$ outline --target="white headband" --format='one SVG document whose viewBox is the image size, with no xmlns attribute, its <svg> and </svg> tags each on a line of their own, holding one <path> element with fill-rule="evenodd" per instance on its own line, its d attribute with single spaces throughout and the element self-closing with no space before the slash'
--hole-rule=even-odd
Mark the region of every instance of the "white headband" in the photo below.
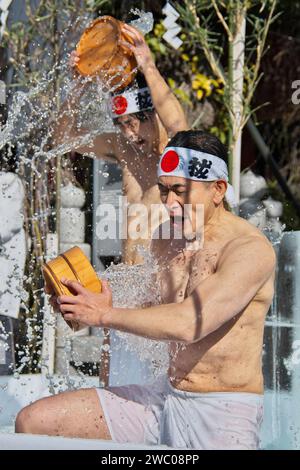
<svg viewBox="0 0 300 470">
<path fill-rule="evenodd" d="M 143 87 L 145 88 L 130 90 L 118 95 L 113 95 L 111 102 L 111 108 L 112 118 L 116 118 L 120 116 L 143 111 L 153 109 L 153 105 L 150 91 L 148 87 Z"/>
<path fill-rule="evenodd" d="M 158 166 L 158 177 L 163 176 L 176 176 L 197 181 L 213 181 L 221 179 L 224 180 L 228 183 L 228 171 L 226 163 L 220 158 L 214 155 L 182 147 L 167 147 L 161 157 Z M 236 206 L 236 202 L 233 187 L 229 184 L 227 184 L 227 190 L 225 196 L 226 200 L 231 207 Z"/>
</svg>

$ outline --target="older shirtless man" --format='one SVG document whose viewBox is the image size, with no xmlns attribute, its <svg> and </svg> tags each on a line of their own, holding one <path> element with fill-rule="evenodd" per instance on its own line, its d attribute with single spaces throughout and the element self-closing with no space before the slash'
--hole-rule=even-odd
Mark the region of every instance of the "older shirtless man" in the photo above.
<svg viewBox="0 0 300 470">
<path fill-rule="evenodd" d="M 114 96 L 111 105 L 111 115 L 117 128 L 119 128 L 120 133 L 107 133 L 98 135 L 90 145 L 77 147 L 76 152 L 83 154 L 92 154 L 102 159 L 113 160 L 121 165 L 123 178 L 123 193 L 127 198 L 128 205 L 140 203 L 150 209 L 150 205 L 160 203 L 159 194 L 156 182 L 156 169 L 160 155 L 167 143 L 169 138 L 179 131 L 187 129 L 187 124 L 183 110 L 177 99 L 163 79 L 155 65 L 149 48 L 140 32 L 131 26 L 124 24 L 122 28 L 125 35 L 131 38 L 132 43 L 122 42 L 123 46 L 129 48 L 135 56 L 140 71 L 143 75 L 149 88 L 131 89 L 127 90 Z M 78 129 L 74 126 L 72 109 L 77 106 L 78 97 L 76 94 L 68 99 L 63 112 L 56 127 L 56 138 L 63 143 L 71 134 L 75 138 L 78 134 Z M 123 261 L 130 264 L 140 262 L 141 258 L 136 249 L 137 245 L 148 246 L 151 235 L 150 231 L 144 238 L 133 239 L 128 236 L 124 244 Z M 76 62 L 76 55 L 73 54 L 73 66 Z M 135 218 L 134 214 L 128 222 L 129 223 Z M 150 226 L 151 224 L 145 221 L 145 225 Z"/>
<path fill-rule="evenodd" d="M 265 317 L 273 296 L 275 257 L 272 246 L 260 231 L 244 220 L 227 211 L 224 206 L 224 198 L 230 195 L 224 146 L 213 136 L 196 130 L 177 133 L 169 143 L 160 160 L 158 171 L 161 200 L 169 208 L 171 221 L 175 224 L 185 217 L 184 206 L 191 203 L 190 222 L 195 241 L 187 233 L 189 241 L 174 238 L 155 240 L 153 247 L 160 265 L 159 272 L 163 305 L 141 309 L 113 308 L 111 292 L 106 282 L 102 294 L 91 294 L 77 282 L 63 281 L 78 294 L 73 297 L 62 296 L 58 298 L 60 310 L 66 320 L 77 320 L 84 324 L 115 329 L 169 343 L 170 359 L 168 376 L 150 385 L 132 385 L 102 389 L 88 389 L 65 393 L 38 401 L 21 411 L 17 418 L 16 427 L 17 432 L 110 439 L 120 442 L 140 442 L 148 444 L 165 444 L 173 447 L 203 449 L 257 449 L 259 439 L 258 434 L 262 419 L 263 381 L 261 360 Z M 199 203 L 204 207 L 203 244 L 197 248 L 197 231 L 196 210 Z"/>
</svg>

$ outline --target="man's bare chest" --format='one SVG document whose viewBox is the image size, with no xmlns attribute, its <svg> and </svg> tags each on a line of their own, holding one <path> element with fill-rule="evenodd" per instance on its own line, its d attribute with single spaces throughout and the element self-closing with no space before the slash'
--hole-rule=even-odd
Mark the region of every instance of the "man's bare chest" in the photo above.
<svg viewBox="0 0 300 470">
<path fill-rule="evenodd" d="M 220 255 L 220 249 L 218 249 L 214 246 L 209 246 L 194 252 L 187 250 L 185 250 L 179 253 L 171 259 L 166 259 L 163 264 L 160 274 L 160 278 L 161 294 L 163 303 L 180 302 L 184 300 L 202 281 L 213 274 L 216 270 L 217 262 Z"/>
</svg>

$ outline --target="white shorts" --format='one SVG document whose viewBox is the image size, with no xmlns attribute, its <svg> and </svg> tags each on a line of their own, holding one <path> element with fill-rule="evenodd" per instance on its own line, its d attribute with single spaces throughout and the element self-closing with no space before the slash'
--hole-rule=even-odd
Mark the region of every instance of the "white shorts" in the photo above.
<svg viewBox="0 0 300 470">
<path fill-rule="evenodd" d="M 259 448 L 259 433 L 263 415 L 263 395 L 251 393 L 237 392 L 194 393 L 175 389 L 170 383 L 168 377 L 160 377 L 154 383 L 143 385 L 129 385 L 96 389 L 113 441 L 123 443 L 143 443 L 147 445 L 165 445 L 175 448 L 206 450 L 211 449 L 250 449 L 254 450 Z"/>
</svg>

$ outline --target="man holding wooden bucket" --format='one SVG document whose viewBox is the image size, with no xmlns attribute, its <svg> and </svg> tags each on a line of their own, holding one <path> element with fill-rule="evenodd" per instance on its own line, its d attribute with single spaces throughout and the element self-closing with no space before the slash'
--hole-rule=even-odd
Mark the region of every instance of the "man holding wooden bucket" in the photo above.
<svg viewBox="0 0 300 470">
<path fill-rule="evenodd" d="M 160 155 L 169 140 L 176 132 L 187 129 L 187 122 L 181 106 L 177 99 L 158 71 L 153 60 L 151 52 L 142 34 L 136 28 L 123 23 L 121 27 L 122 37 L 121 46 L 135 56 L 136 63 L 147 84 L 140 87 L 118 91 L 113 95 L 110 105 L 110 112 L 115 124 L 119 129 L 120 133 L 107 133 L 96 136 L 91 144 L 74 148 L 78 153 L 95 155 L 99 158 L 118 162 L 122 169 L 123 179 L 123 193 L 127 198 L 129 206 L 137 203 L 145 205 L 149 209 L 151 205 L 160 203 L 159 194 L 156 182 L 156 170 Z M 75 137 L 79 134 L 72 122 L 72 111 L 77 105 L 78 96 L 68 98 L 64 111 L 59 119 L 56 131 L 56 143 L 66 141 L 70 136 Z M 137 251 L 137 246 L 148 246 L 151 235 L 150 229 L 146 237 L 133 240 L 129 235 L 124 242 L 123 261 L 129 264 L 141 263 L 141 258 Z M 72 54 L 72 66 L 77 67 L 80 62 L 80 58 L 76 52 Z M 151 227 L 147 220 L 147 226 Z"/>
<path fill-rule="evenodd" d="M 271 244 L 258 229 L 225 209 L 224 200 L 231 205 L 234 192 L 229 184 L 225 148 L 215 136 L 199 131 L 178 132 L 168 144 L 160 159 L 158 167 L 158 182 L 161 200 L 169 210 L 172 227 L 169 238 L 154 239 L 152 250 L 158 261 L 162 304 L 146 308 L 113 308 L 110 287 L 104 281 L 102 294 L 93 294 L 76 281 L 62 280 L 64 284 L 75 292 L 75 296 L 61 296 L 52 300 L 67 321 L 77 321 L 83 324 L 114 329 L 169 343 L 169 364 L 168 375 L 151 384 L 79 390 L 40 400 L 22 410 L 17 417 L 16 432 L 108 439 L 124 443 L 164 444 L 176 448 L 205 449 L 257 449 L 259 445 L 259 432 L 263 414 L 263 396 L 262 355 L 264 323 L 274 292 L 275 255 Z M 185 229 L 181 238 L 176 235 L 183 224 Z M 203 216 L 198 220 L 198 208 Z"/>
</svg>

